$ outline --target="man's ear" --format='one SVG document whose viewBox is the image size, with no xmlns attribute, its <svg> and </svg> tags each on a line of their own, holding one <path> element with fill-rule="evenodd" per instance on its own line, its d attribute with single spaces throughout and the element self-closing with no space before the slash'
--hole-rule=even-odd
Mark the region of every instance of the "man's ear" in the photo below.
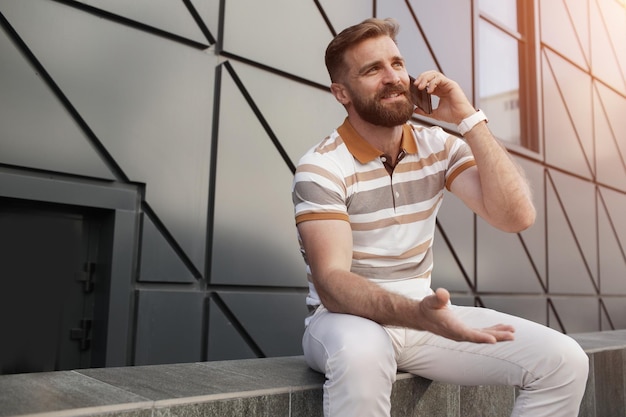
<svg viewBox="0 0 626 417">
<path fill-rule="evenodd" d="M 330 87 L 331 93 L 333 94 L 337 101 L 344 105 L 349 104 L 350 100 L 349 94 L 344 85 L 339 83 L 332 83 Z"/>
</svg>

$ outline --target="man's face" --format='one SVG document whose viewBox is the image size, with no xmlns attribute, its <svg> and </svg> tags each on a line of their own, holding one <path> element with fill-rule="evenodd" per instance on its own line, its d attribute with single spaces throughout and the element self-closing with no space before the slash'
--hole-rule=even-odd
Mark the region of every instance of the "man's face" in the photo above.
<svg viewBox="0 0 626 417">
<path fill-rule="evenodd" d="M 345 79 L 344 85 L 349 94 L 350 102 L 358 116 L 371 124 L 388 127 L 398 126 L 409 120 L 414 110 L 414 106 L 409 99 L 408 85 L 409 80 L 404 61 L 396 45 L 391 38 L 385 36 L 365 40 L 347 52 L 345 59 L 348 69 Z"/>
</svg>

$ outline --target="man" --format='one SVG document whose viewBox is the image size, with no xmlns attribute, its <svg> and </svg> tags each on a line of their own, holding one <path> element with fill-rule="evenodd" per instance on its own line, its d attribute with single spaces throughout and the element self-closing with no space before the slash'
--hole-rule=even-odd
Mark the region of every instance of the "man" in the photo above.
<svg viewBox="0 0 626 417">
<path fill-rule="evenodd" d="M 521 388 L 514 406 L 513 416 L 577 416 L 588 373 L 588 357 L 570 337 L 536 323 L 483 308 L 453 306 L 446 289 L 431 290 L 432 250 L 436 214 L 446 188 L 486 221 L 505 232 L 518 232 L 529 227 L 536 219 L 529 188 L 520 170 L 488 130 L 486 118 L 473 107 L 457 83 L 432 70 L 418 76 L 414 85 L 439 97 L 439 104 L 430 117 L 459 125 L 465 141 L 445 133 L 442 129 L 418 127 L 407 123 L 413 113 L 424 114 L 409 101 L 409 75 L 395 41 L 398 25 L 394 20 L 369 19 L 342 32 L 327 46 L 326 63 L 332 81 L 331 92 L 347 111 L 345 123 L 301 159 L 294 179 L 293 196 L 298 233 L 307 269 L 310 291 L 306 301 L 313 313 L 307 318 L 303 346 L 308 365 L 327 376 L 324 388 L 324 416 L 390 416 L 390 395 L 397 369 L 435 380 L 466 385 L 513 385 Z"/>
</svg>

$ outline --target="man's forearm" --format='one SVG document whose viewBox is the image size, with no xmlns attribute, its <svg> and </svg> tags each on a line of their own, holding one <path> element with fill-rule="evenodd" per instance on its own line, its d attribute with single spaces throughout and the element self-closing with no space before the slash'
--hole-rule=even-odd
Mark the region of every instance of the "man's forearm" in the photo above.
<svg viewBox="0 0 626 417">
<path fill-rule="evenodd" d="M 534 223 L 535 211 L 532 201 L 530 189 L 522 171 L 513 160 L 506 150 L 490 132 L 486 123 L 482 121 L 464 135 L 466 141 L 472 149 L 479 173 L 484 207 L 491 221 L 503 230 L 517 232 L 525 229 Z"/>
<path fill-rule="evenodd" d="M 483 329 L 472 328 L 466 325 L 456 317 L 448 307 L 450 299 L 449 293 L 443 289 L 438 289 L 435 294 L 427 296 L 422 300 L 413 300 L 398 294 L 392 293 L 377 285 L 357 275 L 346 272 L 339 276 L 335 275 L 330 286 L 318 291 L 326 308 L 332 312 L 356 315 L 367 318 L 383 325 L 397 326 L 426 331 L 454 340 L 478 343 L 491 343 L 514 339 L 514 330 L 510 325 L 496 323 L 491 327 Z"/>
<path fill-rule="evenodd" d="M 418 315 L 419 301 L 391 292 L 359 275 L 346 271 L 336 271 L 325 279 L 316 280 L 316 288 L 322 302 L 327 309 L 332 312 L 356 315 L 370 319 L 380 324 L 407 327 L 417 329 L 421 329 L 418 322 Z"/>
</svg>

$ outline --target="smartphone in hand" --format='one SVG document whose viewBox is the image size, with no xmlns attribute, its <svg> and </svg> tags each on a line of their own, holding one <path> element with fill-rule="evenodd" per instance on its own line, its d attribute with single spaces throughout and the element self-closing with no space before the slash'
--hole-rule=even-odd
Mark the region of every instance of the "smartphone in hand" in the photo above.
<svg viewBox="0 0 626 417">
<path fill-rule="evenodd" d="M 414 77 L 410 76 L 410 94 L 412 103 L 423 111 L 428 114 L 432 114 L 432 101 L 431 94 L 427 93 L 426 89 L 420 90 L 414 85 L 415 79 Z"/>
</svg>

